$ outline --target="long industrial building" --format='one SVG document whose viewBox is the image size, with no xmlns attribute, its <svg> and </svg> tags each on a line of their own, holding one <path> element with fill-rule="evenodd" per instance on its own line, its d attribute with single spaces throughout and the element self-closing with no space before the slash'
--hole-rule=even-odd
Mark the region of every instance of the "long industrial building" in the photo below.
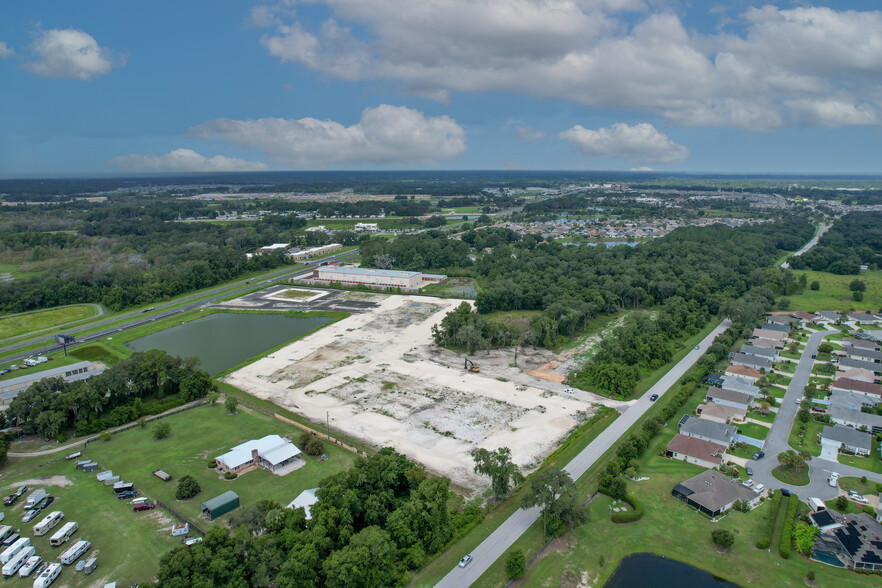
<svg viewBox="0 0 882 588">
<path fill-rule="evenodd" d="M 85 361 L 41 371 L 31 372 L 21 376 L 0 382 L 0 407 L 7 405 L 22 391 L 26 389 L 31 385 L 45 378 L 62 377 L 65 381 L 70 382 L 85 379 L 103 372 L 105 368 L 104 364 Z"/>
<path fill-rule="evenodd" d="M 439 282 L 447 277 L 443 275 L 427 274 L 415 271 L 405 271 L 364 268 L 325 266 L 314 270 L 311 280 L 332 283 L 350 284 L 411 289 L 418 289 L 429 283 Z"/>
</svg>

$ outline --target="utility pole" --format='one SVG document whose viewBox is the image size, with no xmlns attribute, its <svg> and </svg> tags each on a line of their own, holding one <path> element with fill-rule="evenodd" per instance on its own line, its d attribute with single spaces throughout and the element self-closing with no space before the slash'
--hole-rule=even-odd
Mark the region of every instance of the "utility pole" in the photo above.
<svg viewBox="0 0 882 588">
<path fill-rule="evenodd" d="M 326 432 L 327 440 L 330 441 L 331 440 L 330 436 L 329 421 L 329 411 L 326 411 L 326 426 L 327 434 Z"/>
</svg>

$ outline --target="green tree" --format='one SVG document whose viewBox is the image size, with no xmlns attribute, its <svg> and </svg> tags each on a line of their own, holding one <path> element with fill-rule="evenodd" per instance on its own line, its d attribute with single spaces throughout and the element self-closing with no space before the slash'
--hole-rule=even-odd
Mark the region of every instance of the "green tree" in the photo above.
<svg viewBox="0 0 882 588">
<path fill-rule="evenodd" d="M 812 456 L 807 451 L 802 451 L 798 452 L 792 449 L 786 451 L 778 454 L 777 459 L 782 465 L 792 467 L 794 471 L 798 472 L 804 469 Z"/>
<path fill-rule="evenodd" d="M 859 279 L 855 279 L 849 283 L 849 289 L 853 292 L 865 292 L 867 288 L 866 283 Z"/>
<path fill-rule="evenodd" d="M 175 496 L 177 500 L 185 500 L 191 498 L 201 492 L 201 488 L 198 483 L 197 480 L 190 475 L 183 475 L 178 481 Z"/>
<path fill-rule="evenodd" d="M 730 531 L 722 529 L 714 529 L 711 533 L 712 543 L 725 550 L 728 550 L 734 543 L 735 538 L 734 534 Z"/>
<path fill-rule="evenodd" d="M 799 521 L 795 525 L 793 532 L 793 541 L 798 551 L 805 556 L 809 556 L 814 543 L 815 537 L 819 531 L 817 528 L 812 525 Z"/>
<path fill-rule="evenodd" d="M 323 564 L 326 581 L 325 586 L 347 588 L 372 588 L 378 586 L 394 586 L 401 572 L 396 547 L 387 532 L 377 526 L 370 526 L 355 534 L 346 546 L 330 554 Z"/>
<path fill-rule="evenodd" d="M 106 442 L 107 441 L 111 440 L 112 436 L 111 432 L 107 430 L 105 430 L 101 432 L 99 436 L 101 440 Z"/>
<path fill-rule="evenodd" d="M 238 399 L 233 396 L 227 396 L 225 400 L 224 405 L 226 409 L 230 414 L 234 414 L 237 410 L 239 403 Z"/>
<path fill-rule="evenodd" d="M 526 561 L 524 553 L 522 549 L 514 549 L 510 550 L 506 559 L 506 579 L 513 580 L 519 578 L 525 573 L 525 569 Z"/>
<path fill-rule="evenodd" d="M 524 479 L 518 467 L 511 461 L 511 450 L 505 446 L 493 452 L 483 448 L 472 449 L 471 456 L 475 462 L 474 471 L 479 474 L 488 476 L 491 480 L 494 501 L 507 496 L 513 486 L 521 483 Z"/>
<path fill-rule="evenodd" d="M 816 280 L 812 281 L 810 285 L 810 289 L 813 291 L 818 291 L 820 288 L 820 282 Z"/>
<path fill-rule="evenodd" d="M 207 400 L 209 404 L 214 404 L 218 401 L 219 397 L 219 393 L 217 391 L 213 390 L 208 393 L 208 395 Z"/>
<path fill-rule="evenodd" d="M 152 435 L 155 440 L 163 439 L 169 436 L 171 432 L 171 425 L 163 419 L 155 424 L 152 431 Z"/>
<path fill-rule="evenodd" d="M 582 503 L 578 498 L 575 485 L 566 471 L 545 469 L 534 475 L 530 482 L 530 486 L 523 498 L 523 506 L 528 509 L 537 505 L 541 507 L 544 530 L 547 535 L 556 536 L 563 532 L 568 525 L 579 523 L 587 519 L 588 514 Z"/>
<path fill-rule="evenodd" d="M 846 496 L 840 494 L 835 500 L 835 506 L 838 511 L 843 512 L 847 509 L 848 505 L 848 500 Z"/>
<path fill-rule="evenodd" d="M 852 297 L 855 302 L 859 302 L 863 301 L 864 295 L 863 291 L 857 290 L 859 291 L 854 291 Z"/>
</svg>

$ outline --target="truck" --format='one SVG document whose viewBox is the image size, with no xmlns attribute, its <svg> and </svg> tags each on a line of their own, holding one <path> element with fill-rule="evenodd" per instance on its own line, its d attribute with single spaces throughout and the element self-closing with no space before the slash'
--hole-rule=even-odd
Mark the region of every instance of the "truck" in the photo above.
<svg viewBox="0 0 882 588">
<path fill-rule="evenodd" d="M 30 539 L 23 537 L 18 539 L 0 554 L 0 563 L 5 564 L 9 562 L 15 555 L 30 545 Z"/>
<path fill-rule="evenodd" d="M 75 533 L 78 528 L 78 524 L 72 521 L 63 525 L 50 539 L 50 545 L 57 547 L 64 543 Z"/>
<path fill-rule="evenodd" d="M 64 517 L 64 513 L 60 511 L 54 511 L 50 513 L 38 523 L 34 527 L 34 533 L 36 536 L 40 536 L 44 535 L 58 524 Z"/>
<path fill-rule="evenodd" d="M 33 367 L 39 364 L 35 358 L 29 358 L 31 357 L 27 358 L 23 361 L 23 364 L 29 367 Z"/>
<path fill-rule="evenodd" d="M 28 497 L 24 509 L 28 510 L 35 507 L 38 504 L 46 497 L 46 493 L 45 489 L 39 488 L 31 493 Z"/>
<path fill-rule="evenodd" d="M 60 556 L 60 560 L 62 564 L 68 565 L 72 564 L 89 550 L 91 546 L 91 542 L 84 540 L 78 541 Z"/>
<path fill-rule="evenodd" d="M 3 576 L 8 577 L 15 575 L 19 570 L 35 553 L 35 546 L 29 545 L 15 554 L 8 562 L 4 564 L 1 571 L 2 571 Z"/>
<path fill-rule="evenodd" d="M 39 575 L 34 581 L 33 588 L 48 588 L 60 574 L 62 567 L 60 563 L 51 563 Z"/>
</svg>

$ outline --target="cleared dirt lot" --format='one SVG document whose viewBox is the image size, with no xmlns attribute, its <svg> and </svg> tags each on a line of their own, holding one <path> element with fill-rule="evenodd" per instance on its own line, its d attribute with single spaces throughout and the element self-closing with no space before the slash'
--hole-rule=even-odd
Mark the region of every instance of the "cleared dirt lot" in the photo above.
<svg viewBox="0 0 882 588">
<path fill-rule="evenodd" d="M 228 376 L 226 382 L 321 423 L 329 415 L 332 426 L 378 447 L 391 446 L 425 465 L 428 469 L 450 477 L 457 485 L 474 490 L 485 486 L 488 481 L 474 474 L 470 451 L 476 447 L 510 447 L 516 463 L 528 469 L 536 467 L 568 432 L 591 414 L 595 396 L 579 391 L 568 393 L 562 384 L 541 380 L 522 373 L 548 362 L 554 355 L 534 350 L 520 354 L 517 367 L 513 366 L 513 352 L 482 353 L 474 358 L 483 371 L 477 375 L 463 370 L 463 355 L 436 349 L 431 338 L 431 327 L 462 301 L 425 297 L 352 294 L 361 298 L 367 297 L 378 306 L 329 326 Z"/>
</svg>

